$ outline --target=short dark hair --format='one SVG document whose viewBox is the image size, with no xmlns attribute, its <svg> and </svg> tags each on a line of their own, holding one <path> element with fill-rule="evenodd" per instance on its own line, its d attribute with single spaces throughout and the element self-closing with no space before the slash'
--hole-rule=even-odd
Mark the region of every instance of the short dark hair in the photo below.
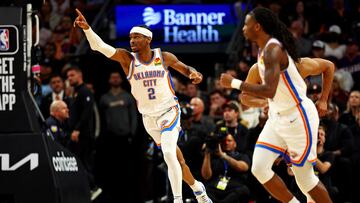
<svg viewBox="0 0 360 203">
<path fill-rule="evenodd" d="M 52 74 L 50 77 L 49 81 L 50 81 L 54 78 L 58 78 L 57 77 L 61 78 L 62 82 L 64 79 L 60 76 L 62 75 L 56 74 Z"/>
<path fill-rule="evenodd" d="M 82 73 L 82 71 L 79 67 L 75 65 L 71 65 L 66 71 L 66 73 L 67 73 L 72 70 L 73 71 L 75 71 L 79 73 Z"/>
</svg>

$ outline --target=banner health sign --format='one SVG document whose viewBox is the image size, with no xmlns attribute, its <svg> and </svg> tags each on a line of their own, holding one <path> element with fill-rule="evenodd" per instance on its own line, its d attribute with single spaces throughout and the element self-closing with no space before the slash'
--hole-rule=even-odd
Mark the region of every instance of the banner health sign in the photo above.
<svg viewBox="0 0 360 203">
<path fill-rule="evenodd" d="M 233 5 L 227 4 L 209 5 L 136 5 L 116 6 L 116 27 L 117 37 L 120 41 L 119 46 L 129 46 L 129 32 L 134 25 L 145 25 L 149 26 L 153 33 L 153 45 L 174 45 L 187 44 L 191 45 L 198 44 L 210 44 L 225 43 L 229 42 L 236 27 L 237 21 Z"/>
</svg>

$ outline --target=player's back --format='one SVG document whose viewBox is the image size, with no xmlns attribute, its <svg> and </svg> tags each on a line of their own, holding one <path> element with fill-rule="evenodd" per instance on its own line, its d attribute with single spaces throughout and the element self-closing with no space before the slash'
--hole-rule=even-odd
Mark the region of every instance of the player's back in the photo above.
<svg viewBox="0 0 360 203">
<path fill-rule="evenodd" d="M 306 85 L 303 79 L 299 73 L 293 60 L 286 52 L 288 59 L 288 67 L 281 71 L 279 81 L 275 95 L 273 98 L 268 100 L 269 104 L 269 110 L 275 112 L 280 112 L 285 111 L 294 107 L 301 103 L 304 99 L 308 99 L 306 95 Z M 264 79 L 265 67 L 263 57 L 264 52 L 263 51 L 259 53 L 258 60 L 258 67 L 259 73 L 263 83 L 264 83 Z M 264 48 L 270 44 L 274 43 L 278 44 L 282 46 L 280 42 L 276 38 L 271 38 L 267 43 Z"/>
<path fill-rule="evenodd" d="M 159 48 L 155 49 L 152 49 L 153 53 L 153 57 L 150 62 L 146 63 L 140 61 L 136 53 L 132 53 L 133 59 L 130 65 L 128 79 L 131 85 L 131 92 L 135 98 L 137 102 L 138 109 L 141 114 L 152 115 L 156 115 L 160 113 L 169 108 L 178 104 L 177 98 L 175 94 L 171 77 L 169 70 L 165 66 L 162 56 L 161 50 Z"/>
</svg>

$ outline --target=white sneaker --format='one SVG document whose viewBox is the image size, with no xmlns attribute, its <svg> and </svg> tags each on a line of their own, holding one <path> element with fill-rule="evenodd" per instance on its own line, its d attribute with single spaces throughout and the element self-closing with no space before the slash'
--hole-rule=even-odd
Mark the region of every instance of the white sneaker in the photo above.
<svg viewBox="0 0 360 203">
<path fill-rule="evenodd" d="M 199 203 L 213 203 L 211 199 L 208 196 L 206 192 L 205 185 L 204 187 L 203 183 L 199 182 L 200 185 L 201 183 L 201 186 L 202 190 L 194 192 L 194 194 L 198 202 Z"/>
<path fill-rule="evenodd" d="M 91 201 L 95 200 L 102 192 L 102 189 L 98 187 L 94 188 L 94 189 L 90 191 L 91 195 Z"/>
</svg>

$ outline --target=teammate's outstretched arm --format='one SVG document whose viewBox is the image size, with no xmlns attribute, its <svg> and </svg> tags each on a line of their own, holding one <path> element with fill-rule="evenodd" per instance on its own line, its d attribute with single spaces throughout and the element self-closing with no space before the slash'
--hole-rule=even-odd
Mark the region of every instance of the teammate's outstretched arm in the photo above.
<svg viewBox="0 0 360 203">
<path fill-rule="evenodd" d="M 328 97 L 330 93 L 331 88 L 335 69 L 335 65 L 331 61 L 319 58 L 301 58 L 300 65 L 298 66 L 298 70 L 300 74 L 303 78 L 305 78 L 309 76 L 313 76 L 322 74 L 322 90 L 320 99 L 316 102 L 316 106 L 320 117 L 325 116 L 327 112 L 327 109 Z"/>
<path fill-rule="evenodd" d="M 199 72 L 194 68 L 185 64 L 179 60 L 178 59 L 175 55 L 169 52 L 162 52 L 164 61 L 166 66 L 169 67 L 171 67 L 190 79 L 190 81 L 191 79 L 193 84 L 197 84 L 201 82 L 203 78 L 202 74 Z"/>
<path fill-rule="evenodd" d="M 242 80 L 234 79 L 230 74 L 222 73 L 221 76 L 220 81 L 223 87 L 228 88 L 235 88 L 240 90 L 245 91 L 252 95 L 260 97 L 269 98 L 273 98 L 275 95 L 280 76 L 280 60 L 284 55 L 285 53 L 278 44 L 270 44 L 265 48 L 264 53 L 265 72 L 264 75 L 264 84 L 253 84 L 241 81 Z"/>
<path fill-rule="evenodd" d="M 128 74 L 129 66 L 132 59 L 132 57 L 130 53 L 125 49 L 121 49 L 121 48 L 116 49 L 108 44 L 107 44 L 93 31 L 87 22 L 86 19 L 81 12 L 77 9 L 76 8 L 77 16 L 74 22 L 74 26 L 76 25 L 82 29 L 84 29 L 83 30 L 92 50 L 94 50 L 98 51 L 103 54 L 107 57 L 120 63 L 126 75 Z"/>
<path fill-rule="evenodd" d="M 246 91 L 242 91 L 240 95 L 240 97 L 241 103 L 249 107 L 263 107 L 267 105 L 267 100 L 264 98 L 257 97 L 247 93 Z M 248 73 L 247 77 L 245 81 L 246 83 L 257 84 L 261 84 L 261 79 L 260 77 L 258 67 L 256 62 L 255 64 L 253 64 Z"/>
</svg>

